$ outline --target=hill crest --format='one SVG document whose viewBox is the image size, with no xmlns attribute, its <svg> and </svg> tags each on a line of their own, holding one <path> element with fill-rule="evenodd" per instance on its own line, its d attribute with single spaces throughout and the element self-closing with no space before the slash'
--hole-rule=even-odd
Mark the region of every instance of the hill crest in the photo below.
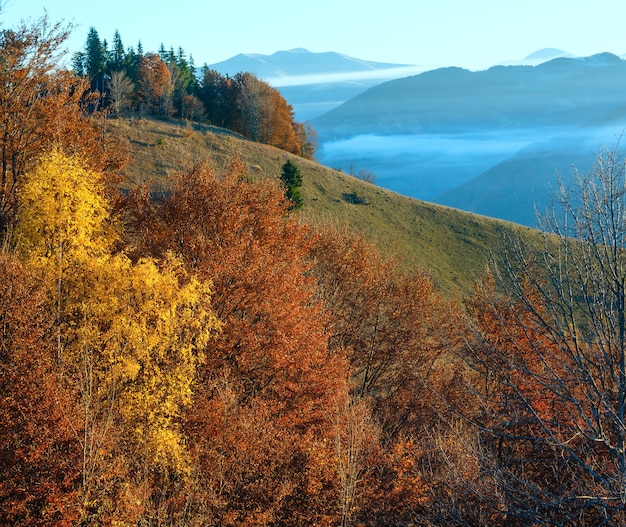
<svg viewBox="0 0 626 527">
<path fill-rule="evenodd" d="M 378 245 L 384 253 L 397 255 L 408 268 L 424 269 L 432 275 L 439 288 L 448 295 L 457 295 L 469 292 L 476 277 L 482 274 L 487 261 L 495 251 L 504 233 L 516 230 L 535 232 L 516 225 L 409 198 L 280 150 L 244 139 L 226 130 L 205 125 L 171 121 L 114 119 L 109 121 L 108 132 L 129 146 L 131 161 L 125 171 L 127 185 L 131 186 L 151 180 L 153 189 L 166 191 L 168 174 L 197 162 L 208 161 L 218 171 L 225 169 L 233 157 L 242 159 L 253 177 L 279 177 L 282 165 L 289 159 L 299 167 L 303 176 L 302 196 L 305 203 L 300 216 L 308 222 L 332 223 L 344 229 L 361 234 Z"/>
</svg>

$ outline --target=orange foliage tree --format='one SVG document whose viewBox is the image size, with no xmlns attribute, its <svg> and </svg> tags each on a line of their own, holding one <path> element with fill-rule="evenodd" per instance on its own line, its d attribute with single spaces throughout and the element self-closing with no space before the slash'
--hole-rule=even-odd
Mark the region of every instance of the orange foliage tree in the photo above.
<svg viewBox="0 0 626 527">
<path fill-rule="evenodd" d="M 21 176 L 33 166 L 35 159 L 54 144 L 61 144 L 68 153 L 80 152 L 87 157 L 92 168 L 109 173 L 121 167 L 125 159 L 125 153 L 113 140 L 104 138 L 101 123 L 95 116 L 87 117 L 84 112 L 90 103 L 81 98 L 89 85 L 59 65 L 61 48 L 69 33 L 59 24 L 51 25 L 44 16 L 30 26 L 23 23 L 14 29 L 1 29 L 0 34 L 0 118 L 0 228 L 2 237 L 8 235 L 17 207 L 16 195 Z"/>
<path fill-rule="evenodd" d="M 281 95 L 279 91 L 250 73 L 241 73 L 234 76 L 233 83 L 237 96 L 238 109 L 241 117 L 242 133 L 256 141 L 272 145 L 300 156 L 302 147 L 295 122 L 292 108 Z"/>
<path fill-rule="evenodd" d="M 62 387 L 55 365 L 53 340 L 50 335 L 54 319 L 49 314 L 45 306 L 47 298 L 40 280 L 13 256 L 0 253 L 0 360 L 0 524 L 17 526 L 74 526 L 79 518 L 78 496 L 80 491 L 80 449 L 71 426 L 76 417 L 69 395 Z"/>
<path fill-rule="evenodd" d="M 543 327 L 540 319 L 550 316 L 545 300 L 537 296 L 527 283 L 524 290 L 538 319 L 532 314 L 524 303 L 497 293 L 493 279 L 489 277 L 476 287 L 474 294 L 467 302 L 468 312 L 476 325 L 474 338 L 469 342 L 466 359 L 482 381 L 476 380 L 482 412 L 472 416 L 488 433 L 482 434 L 480 446 L 474 451 L 492 491 L 487 493 L 484 486 L 476 485 L 475 489 L 498 514 L 499 520 L 506 525 L 525 524 L 528 517 L 539 517 L 542 522 L 558 521 L 559 516 L 571 514 L 566 505 L 560 513 L 551 509 L 558 508 L 560 489 L 577 487 L 577 481 L 585 475 L 562 452 L 560 442 L 575 450 L 581 447 L 576 420 L 576 398 L 582 394 L 570 374 L 575 370 L 575 364 L 560 352 L 559 345 Z M 563 335 L 564 343 L 571 338 Z M 567 397 L 563 397 L 562 390 L 566 389 Z"/>
<path fill-rule="evenodd" d="M 361 478 L 359 491 L 353 501 L 357 511 L 353 519 L 383 525 L 412 520 L 428 514 L 427 485 L 434 485 L 423 464 L 437 447 L 429 444 L 428 433 L 447 410 L 446 401 L 458 397 L 451 354 L 444 354 L 456 341 L 455 332 L 461 327 L 459 314 L 438 295 L 430 278 L 421 272 L 402 272 L 395 260 L 383 257 L 375 247 L 360 237 L 346 234 L 324 227 L 313 238 L 310 256 L 314 264 L 313 269 L 319 283 L 318 295 L 331 314 L 327 327 L 331 352 L 346 356 L 350 363 L 352 404 L 358 406 L 365 402 L 371 409 L 373 419 L 381 429 L 378 436 L 370 434 L 370 456 Z"/>
<path fill-rule="evenodd" d="M 141 105 L 149 112 L 161 114 L 166 114 L 173 88 L 171 77 L 167 65 L 158 54 L 153 53 L 149 53 L 140 57 L 137 75 L 139 100 Z"/>
<path fill-rule="evenodd" d="M 229 128 L 258 142 L 265 143 L 306 158 L 312 158 L 317 146 L 315 134 L 311 127 L 295 121 L 293 109 L 282 96 L 279 91 L 250 73 L 240 73 L 232 78 L 225 77 L 213 70 L 205 69 L 202 80 L 199 95 L 205 107 L 207 119 L 214 124 Z"/>
<path fill-rule="evenodd" d="M 544 248 L 529 247 L 519 238 L 512 239 L 505 251 L 505 265 L 493 271 L 493 279 L 480 287 L 468 306 L 476 328 L 475 339 L 469 342 L 467 358 L 483 382 L 476 383 L 484 413 L 479 422 L 484 430 L 480 460 L 484 471 L 492 476 L 500 500 L 496 507 L 508 525 L 512 522 L 543 524 L 620 525 L 625 521 L 623 492 L 626 475 L 626 308 L 626 276 L 624 267 L 626 164 L 615 149 L 600 154 L 592 171 L 584 175 L 574 172 L 572 182 L 561 187 L 557 204 L 545 224 Z"/>
<path fill-rule="evenodd" d="M 171 195 L 157 205 L 144 198 L 134 200 L 135 231 L 139 236 L 139 252 L 155 255 L 173 251 L 180 255 L 190 272 L 214 281 L 213 308 L 224 325 L 221 333 L 213 343 L 200 372 L 194 406 L 187 419 L 190 444 L 197 461 L 195 510 L 203 522 L 217 522 L 223 525 L 326 524 L 337 516 L 336 484 L 332 456 L 333 421 L 328 412 L 337 396 L 346 390 L 346 369 L 341 354 L 328 354 L 325 327 L 326 315 L 315 297 L 315 283 L 306 258 L 308 246 L 305 227 L 289 216 L 283 190 L 276 179 L 253 181 L 236 161 L 224 176 L 219 178 L 204 164 L 174 177 Z"/>
</svg>

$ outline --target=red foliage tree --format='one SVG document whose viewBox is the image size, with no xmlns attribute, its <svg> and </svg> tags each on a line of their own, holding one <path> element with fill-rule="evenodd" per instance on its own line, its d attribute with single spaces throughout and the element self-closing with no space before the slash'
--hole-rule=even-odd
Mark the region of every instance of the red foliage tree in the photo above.
<svg viewBox="0 0 626 527">
<path fill-rule="evenodd" d="M 54 361 L 54 349 L 49 334 L 53 320 L 46 310 L 44 290 L 35 276 L 25 270 L 15 257 L 0 253 L 0 524 L 17 526 L 74 526 L 80 515 L 80 447 L 70 424 L 77 422 L 70 398 L 63 388 Z"/>
<path fill-rule="evenodd" d="M 251 525 L 324 523 L 326 516 L 333 517 L 335 500 L 334 475 L 330 467 L 332 423 L 329 413 L 335 397 L 345 389 L 346 373 L 342 357 L 329 355 L 324 332 L 326 316 L 315 296 L 315 282 L 308 271 L 306 228 L 288 215 L 288 206 L 277 180 L 252 181 L 239 164 L 234 163 L 221 179 L 205 166 L 197 166 L 172 181 L 172 194 L 157 206 L 145 200 L 135 207 L 136 229 L 141 235 L 141 251 L 157 255 L 171 250 L 180 254 L 189 270 L 214 283 L 213 309 L 225 326 L 206 354 L 197 389 L 194 408 L 189 415 L 188 431 L 198 463 L 198 490 L 205 520 L 228 525 Z"/>
</svg>

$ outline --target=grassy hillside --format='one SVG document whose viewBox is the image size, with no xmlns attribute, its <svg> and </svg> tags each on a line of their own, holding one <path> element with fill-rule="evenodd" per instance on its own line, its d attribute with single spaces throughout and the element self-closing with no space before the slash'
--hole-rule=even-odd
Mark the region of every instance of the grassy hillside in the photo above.
<svg viewBox="0 0 626 527">
<path fill-rule="evenodd" d="M 515 225 L 404 197 L 345 174 L 297 157 L 277 149 L 246 140 L 226 130 L 205 125 L 158 121 L 149 119 L 132 120 L 119 119 L 109 121 L 108 131 L 127 143 L 131 153 L 131 160 L 126 170 L 129 185 L 150 180 L 154 189 L 161 190 L 167 188 L 167 173 L 200 161 L 209 160 L 218 171 L 226 167 L 233 155 L 239 156 L 249 168 L 251 173 L 261 176 L 278 176 L 285 161 L 290 158 L 301 170 L 303 177 L 302 195 L 304 199 L 303 216 L 307 221 L 330 222 L 343 228 L 359 232 L 378 243 L 384 252 L 397 254 L 409 267 L 427 269 L 442 290 L 451 294 L 468 291 L 475 277 L 482 273 L 486 262 L 492 251 L 497 252 L 497 247 L 504 233 L 512 229 L 524 229 Z"/>
</svg>

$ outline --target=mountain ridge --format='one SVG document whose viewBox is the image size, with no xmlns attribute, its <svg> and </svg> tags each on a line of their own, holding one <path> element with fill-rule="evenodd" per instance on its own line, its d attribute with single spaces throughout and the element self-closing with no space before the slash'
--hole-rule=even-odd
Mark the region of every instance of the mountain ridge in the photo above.
<svg viewBox="0 0 626 527">
<path fill-rule="evenodd" d="M 266 80 L 289 76 L 360 72 L 398 68 L 413 65 L 377 62 L 360 59 L 334 51 L 322 52 L 312 52 L 304 48 L 296 48 L 289 50 L 278 51 L 270 55 L 241 53 L 224 61 L 212 64 L 209 67 L 225 75 L 233 75 L 242 71 L 247 71 Z"/>
<path fill-rule="evenodd" d="M 225 75 L 233 76 L 242 71 L 248 71 L 258 76 L 279 90 L 292 106 L 298 119 L 308 121 L 320 116 L 368 89 L 385 81 L 407 77 L 427 71 L 441 68 L 443 66 L 430 64 L 412 65 L 371 61 L 352 57 L 346 54 L 332 51 L 319 53 L 312 52 L 305 48 L 294 48 L 290 50 L 278 51 L 270 55 L 257 53 L 241 53 L 223 61 L 207 66 Z M 553 47 L 531 53 L 526 59 L 505 62 L 508 64 L 526 64 L 535 65 L 558 55 L 572 56 Z M 531 58 L 543 52 L 544 58 Z M 197 74 L 203 74 L 200 67 Z"/>
<path fill-rule="evenodd" d="M 600 145 L 613 143 L 617 134 L 626 127 L 625 105 L 626 61 L 611 53 L 600 53 L 587 57 L 559 57 L 535 66 L 494 66 L 486 70 L 472 71 L 457 67 L 442 68 L 377 85 L 312 121 L 320 140 L 320 161 L 334 167 L 362 166 L 377 172 L 379 184 L 407 195 L 479 213 L 534 226 L 534 205 L 549 203 L 550 186 L 554 184 L 557 171 L 565 170 L 575 162 L 586 168 L 595 157 Z M 540 165 L 523 149 L 553 140 L 554 155 L 540 154 L 545 163 Z M 500 192 L 481 192 L 482 188 L 496 189 L 498 181 L 511 183 L 507 190 L 517 198 L 505 200 Z M 519 180 L 512 185 L 511 174 L 517 174 Z M 531 167 L 543 175 L 538 180 Z M 368 144 L 359 150 L 359 141 Z M 522 169 L 525 160 L 530 171 Z M 494 207 L 499 198 L 503 206 Z M 478 198 L 470 203 L 469 196 Z"/>
<path fill-rule="evenodd" d="M 557 117 L 560 125 L 585 120 L 587 116 L 573 118 L 579 108 L 572 109 L 566 98 L 584 96 L 597 107 L 607 109 L 621 94 L 619 86 L 626 82 L 626 63 L 614 54 L 605 53 L 583 58 L 557 58 L 537 66 L 494 66 L 486 70 L 473 71 L 458 67 L 441 68 L 401 79 L 387 81 L 370 89 L 312 121 L 319 133 L 330 137 L 345 134 L 381 133 L 432 132 L 450 131 L 461 132 L 465 125 L 474 128 L 478 125 L 519 127 L 537 124 L 538 120 L 554 122 Z M 601 79 L 580 78 L 590 67 L 614 68 Z M 594 100 L 591 96 L 599 86 L 611 87 L 611 100 Z M 594 109 L 595 114 L 603 111 Z"/>
</svg>

